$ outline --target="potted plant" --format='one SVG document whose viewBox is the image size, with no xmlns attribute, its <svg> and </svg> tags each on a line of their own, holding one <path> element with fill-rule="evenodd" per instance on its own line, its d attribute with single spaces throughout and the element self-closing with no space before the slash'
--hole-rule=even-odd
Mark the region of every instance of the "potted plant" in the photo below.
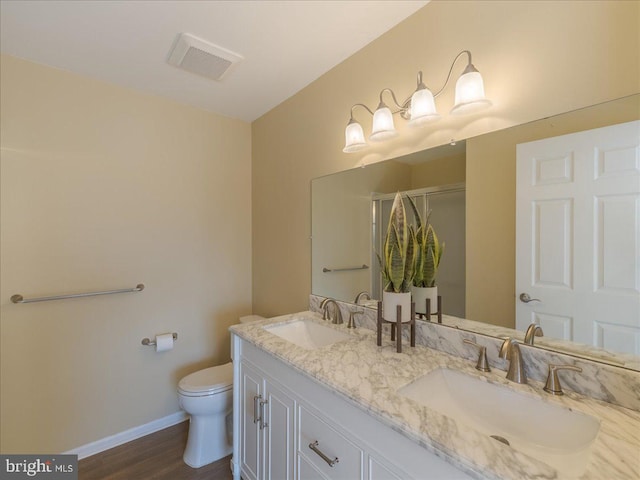
<svg viewBox="0 0 640 480">
<path fill-rule="evenodd" d="M 396 321 L 397 313 L 396 305 L 401 305 L 402 309 L 401 322 L 407 322 L 411 320 L 411 289 L 414 273 L 415 261 L 414 257 L 417 245 L 414 230 L 407 225 L 405 207 L 400 193 L 397 193 L 392 205 L 389 222 L 383 247 L 383 258 L 377 254 L 384 283 L 383 294 L 383 318 L 390 321 Z"/>
<path fill-rule="evenodd" d="M 433 227 L 429 222 L 430 212 L 427 214 L 426 221 L 423 220 L 413 200 L 409 196 L 409 201 L 413 211 L 416 225 L 415 236 L 417 245 L 415 257 L 415 272 L 412 284 L 412 296 L 415 303 L 415 309 L 416 313 L 426 314 L 426 299 L 429 298 L 431 305 L 431 313 L 435 313 L 437 306 L 437 291 L 436 278 L 440 262 L 444 249 L 445 243 L 440 244 L 439 240 Z"/>
</svg>

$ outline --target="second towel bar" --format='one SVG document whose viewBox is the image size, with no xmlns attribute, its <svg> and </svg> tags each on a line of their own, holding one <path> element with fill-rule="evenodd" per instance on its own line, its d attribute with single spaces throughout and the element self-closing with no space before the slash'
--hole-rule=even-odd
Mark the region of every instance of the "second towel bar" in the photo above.
<svg viewBox="0 0 640 480">
<path fill-rule="evenodd" d="M 351 267 L 335 269 L 329 269 L 325 267 L 321 270 L 325 273 L 330 272 L 347 271 L 368 269 L 369 267 L 368 265 L 364 264 L 361 266 L 355 267 Z"/>
</svg>

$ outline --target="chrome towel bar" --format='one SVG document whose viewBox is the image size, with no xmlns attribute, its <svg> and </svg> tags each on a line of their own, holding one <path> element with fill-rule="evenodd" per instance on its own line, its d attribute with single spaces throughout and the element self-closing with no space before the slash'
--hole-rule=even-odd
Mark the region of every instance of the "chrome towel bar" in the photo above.
<svg viewBox="0 0 640 480">
<path fill-rule="evenodd" d="M 322 271 L 325 273 L 330 272 L 346 271 L 359 270 L 364 270 L 369 268 L 369 266 L 365 264 L 361 266 L 355 267 L 351 267 L 335 269 L 329 269 L 325 267 Z"/>
<path fill-rule="evenodd" d="M 137 284 L 135 288 L 112 290 L 108 291 L 92 292 L 74 294 L 70 294 L 26 299 L 20 294 L 13 295 L 10 299 L 12 303 L 30 303 L 63 299 L 83 297 L 103 295 L 138 292 L 142 291 L 145 287 L 144 284 Z"/>
</svg>

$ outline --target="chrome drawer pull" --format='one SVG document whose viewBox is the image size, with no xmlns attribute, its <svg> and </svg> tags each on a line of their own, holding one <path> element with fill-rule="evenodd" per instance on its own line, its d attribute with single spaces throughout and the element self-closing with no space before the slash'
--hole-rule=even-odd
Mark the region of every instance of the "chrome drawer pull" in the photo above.
<svg viewBox="0 0 640 480">
<path fill-rule="evenodd" d="M 258 404 L 259 400 L 263 397 L 261 395 L 257 395 L 255 396 L 254 397 L 254 418 L 253 423 L 255 424 L 261 421 L 261 417 L 259 416 L 258 415 Z"/>
<path fill-rule="evenodd" d="M 317 441 L 314 442 L 309 444 L 309 448 L 322 458 L 330 467 L 334 467 L 339 461 L 338 457 L 335 457 L 333 460 L 328 457 L 321 451 L 318 449 L 319 442 Z"/>
<path fill-rule="evenodd" d="M 261 422 L 260 426 L 260 430 L 262 430 L 267 427 L 268 427 L 268 425 L 264 420 L 265 417 L 264 412 L 264 406 L 269 402 L 265 400 L 266 401 L 260 401 L 260 418 Z"/>
</svg>

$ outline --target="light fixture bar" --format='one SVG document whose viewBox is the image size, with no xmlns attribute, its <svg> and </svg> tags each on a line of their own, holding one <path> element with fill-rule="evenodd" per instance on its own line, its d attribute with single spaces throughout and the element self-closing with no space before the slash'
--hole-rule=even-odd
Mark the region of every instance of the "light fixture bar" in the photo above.
<svg viewBox="0 0 640 480">
<path fill-rule="evenodd" d="M 492 104 L 485 96 L 482 76 L 472 63 L 472 56 L 470 50 L 463 50 L 453 60 L 443 86 L 435 94 L 422 82 L 422 71 L 418 72 L 416 80 L 416 91 L 401 104 L 397 101 L 394 91 L 389 88 L 382 89 L 379 96 L 380 101 L 375 113 L 364 104 L 354 104 L 351 108 L 350 119 L 345 130 L 345 146 L 342 152 L 349 153 L 361 150 L 367 146 L 362 127 L 354 118 L 354 108 L 358 106 L 364 107 L 373 117 L 372 133 L 369 138 L 373 141 L 381 141 L 397 136 L 397 131 L 394 124 L 393 115 L 398 113 L 413 126 L 420 126 L 440 118 L 435 106 L 435 99 L 442 93 L 449 83 L 455 64 L 463 55 L 467 55 L 467 65 L 463 72 L 456 82 L 454 106 L 449 113 L 457 115 L 472 113 L 480 109 L 488 107 Z M 384 103 L 383 96 L 384 92 L 389 92 L 397 109 L 393 111 Z"/>
</svg>

